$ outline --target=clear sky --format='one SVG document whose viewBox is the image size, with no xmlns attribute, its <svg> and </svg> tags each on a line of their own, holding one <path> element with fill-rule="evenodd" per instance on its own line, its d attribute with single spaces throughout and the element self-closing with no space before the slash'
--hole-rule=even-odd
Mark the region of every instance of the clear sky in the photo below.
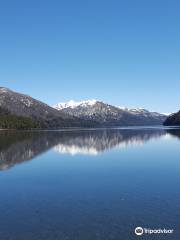
<svg viewBox="0 0 180 240">
<path fill-rule="evenodd" d="M 113 104 L 130 107 L 141 107 L 162 112 L 173 112 L 180 109 L 180 0 L 67 0 L 32 0 L 28 1 L 20 0 L 7 0 L 0 3 L 0 85 L 28 94 L 49 104 L 65 101 L 72 99 L 77 100 L 94 98 Z"/>
</svg>

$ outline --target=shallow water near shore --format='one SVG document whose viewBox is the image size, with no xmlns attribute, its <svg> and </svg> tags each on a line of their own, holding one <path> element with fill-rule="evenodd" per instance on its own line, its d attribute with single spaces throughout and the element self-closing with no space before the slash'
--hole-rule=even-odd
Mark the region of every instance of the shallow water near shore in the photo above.
<svg viewBox="0 0 180 240">
<path fill-rule="evenodd" d="M 0 131 L 0 187 L 1 191 L 0 202 L 0 240 L 39 240 L 43 239 L 50 240 L 101 240 L 138 239 L 133 230 L 138 226 L 154 229 L 163 228 L 174 229 L 174 234 L 153 236 L 153 239 L 180 239 L 180 233 L 180 129 L 176 128 L 150 127 L 144 127 L 138 128 L 93 129 L 83 129 L 56 131 Z M 152 239 L 152 236 L 144 235 L 141 239 Z"/>
</svg>

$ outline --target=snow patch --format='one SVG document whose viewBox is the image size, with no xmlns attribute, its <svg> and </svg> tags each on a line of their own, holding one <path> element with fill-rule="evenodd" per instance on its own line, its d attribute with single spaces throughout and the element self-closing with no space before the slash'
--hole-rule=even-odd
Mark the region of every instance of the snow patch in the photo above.
<svg viewBox="0 0 180 240">
<path fill-rule="evenodd" d="M 97 100 L 93 99 L 91 100 L 80 101 L 78 102 L 79 101 L 70 100 L 69 102 L 63 103 L 59 103 L 53 106 L 55 108 L 59 110 L 61 110 L 67 108 L 71 108 L 73 109 L 79 106 L 85 107 L 88 106 L 94 106 L 92 105 L 96 104 Z"/>
<path fill-rule="evenodd" d="M 29 106 L 33 105 L 33 101 L 29 100 L 31 99 L 26 98 L 22 98 L 21 101 L 21 102 L 27 106 L 27 107 L 31 107 Z"/>
<path fill-rule="evenodd" d="M 8 89 L 3 87 L 0 87 L 0 93 L 4 93 L 8 92 Z"/>
<path fill-rule="evenodd" d="M 173 113 L 161 113 L 166 116 L 169 116 Z"/>
</svg>

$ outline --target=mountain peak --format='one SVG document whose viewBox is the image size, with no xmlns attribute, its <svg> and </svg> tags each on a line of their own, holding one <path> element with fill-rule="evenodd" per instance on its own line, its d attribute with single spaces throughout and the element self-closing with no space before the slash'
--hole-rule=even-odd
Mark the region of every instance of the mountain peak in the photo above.
<svg viewBox="0 0 180 240">
<path fill-rule="evenodd" d="M 10 91 L 10 89 L 4 87 L 0 87 L 0 93 L 4 93 Z"/>
<path fill-rule="evenodd" d="M 84 107 L 89 106 L 94 106 L 92 105 L 96 104 L 97 100 L 95 99 L 90 99 L 92 100 L 77 101 L 71 100 L 65 103 L 59 103 L 53 106 L 55 108 L 59 110 L 65 109 L 68 108 L 72 108 L 72 109 L 77 107 L 79 106 L 83 107 L 84 105 Z"/>
</svg>

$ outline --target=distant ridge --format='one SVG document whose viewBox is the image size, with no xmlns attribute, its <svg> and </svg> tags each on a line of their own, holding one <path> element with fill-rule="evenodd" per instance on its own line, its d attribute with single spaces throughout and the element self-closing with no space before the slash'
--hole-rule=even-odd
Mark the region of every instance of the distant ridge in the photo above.
<svg viewBox="0 0 180 240">
<path fill-rule="evenodd" d="M 136 126 L 159 125 L 163 124 L 167 117 L 166 115 L 155 112 L 151 112 L 145 109 L 140 108 L 136 108 L 132 109 L 119 107 L 111 105 L 95 99 L 82 101 L 77 102 L 72 100 L 66 103 L 60 103 L 52 107 L 46 104 L 27 95 L 15 92 L 9 89 L 4 87 L 0 87 L 0 128 L 19 128 L 17 129 L 26 128 L 44 128 L 53 129 L 73 127 L 103 127 L 126 126 Z"/>
<path fill-rule="evenodd" d="M 146 125 L 162 125 L 167 117 L 167 115 L 155 112 L 151 112 L 145 109 L 141 108 L 137 108 L 131 109 L 124 107 L 114 106 L 103 102 L 98 100 L 93 99 L 91 100 L 86 100 L 77 102 L 72 100 L 66 103 L 59 103 L 53 106 L 56 109 L 75 117 L 85 120 L 92 120 L 98 122 L 102 126 L 125 126 Z"/>
</svg>

